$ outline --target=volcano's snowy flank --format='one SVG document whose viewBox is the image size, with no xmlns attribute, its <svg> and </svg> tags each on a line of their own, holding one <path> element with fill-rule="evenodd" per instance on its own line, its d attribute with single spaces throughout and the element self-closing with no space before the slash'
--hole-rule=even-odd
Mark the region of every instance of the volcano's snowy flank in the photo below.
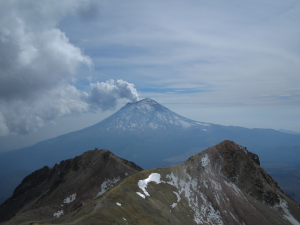
<svg viewBox="0 0 300 225">
<path fill-rule="evenodd" d="M 211 124 L 202 123 L 185 118 L 171 111 L 165 107 L 155 101 L 151 99 L 146 98 L 137 102 L 131 103 L 127 103 L 112 119 L 106 129 L 111 130 L 111 129 L 128 130 L 132 131 L 137 130 L 141 130 L 154 129 L 152 130 L 161 129 L 167 129 L 173 127 L 187 128 L 194 127 L 198 127 L 203 129 L 208 130 Z"/>
</svg>

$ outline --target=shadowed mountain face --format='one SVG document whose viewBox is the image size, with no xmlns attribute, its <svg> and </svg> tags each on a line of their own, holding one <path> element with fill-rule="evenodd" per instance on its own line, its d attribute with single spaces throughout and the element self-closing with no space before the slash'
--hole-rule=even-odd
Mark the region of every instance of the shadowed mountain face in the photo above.
<svg viewBox="0 0 300 225">
<path fill-rule="evenodd" d="M 86 204 L 109 189 L 116 183 L 122 179 L 135 173 L 142 170 L 142 168 L 131 162 L 116 156 L 109 151 L 105 150 L 95 150 L 86 152 L 80 156 L 73 159 L 63 161 L 58 165 L 57 163 L 52 169 L 46 166 L 34 172 L 25 178 L 19 186 L 14 191 L 13 195 L 0 206 L 0 222 L 9 219 L 17 213 L 22 215 L 24 213 L 31 216 L 41 218 L 51 218 L 56 212 L 58 216 L 63 213 L 67 214 Z"/>
<path fill-rule="evenodd" d="M 268 174 L 261 168 L 258 156 L 250 152 L 244 147 L 229 141 L 225 141 L 191 157 L 183 163 L 172 167 L 163 167 L 139 172 L 127 177 L 116 184 L 106 192 L 97 196 L 97 192 L 92 192 L 94 197 L 84 201 L 82 197 L 78 198 L 72 197 L 72 193 L 79 193 L 80 186 L 72 185 L 74 189 L 63 197 L 58 197 L 56 201 L 60 204 L 67 205 L 64 201 L 69 201 L 69 208 L 62 212 L 57 210 L 57 214 L 49 215 L 49 200 L 40 196 L 32 201 L 31 208 L 25 205 L 21 208 L 23 213 L 17 212 L 17 215 L 5 224 L 27 224 L 31 221 L 37 221 L 49 224 L 171 224 L 262 224 L 266 225 L 283 224 L 299 224 L 300 218 L 300 212 L 299 205 L 294 202 L 282 191 Z M 51 192 L 56 196 L 60 196 L 64 190 L 58 186 Z M 73 182 L 71 178 L 62 185 Z M 39 180 L 39 176 L 34 176 L 34 180 Z M 90 193 L 87 187 L 84 193 Z M 47 167 L 43 169 L 47 174 Z M 29 194 L 35 190 L 28 190 Z"/>
</svg>

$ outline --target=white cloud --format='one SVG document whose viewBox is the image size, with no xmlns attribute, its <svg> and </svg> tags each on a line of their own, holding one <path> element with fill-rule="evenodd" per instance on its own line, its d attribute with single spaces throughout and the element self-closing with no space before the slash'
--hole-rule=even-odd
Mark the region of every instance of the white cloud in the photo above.
<svg viewBox="0 0 300 225">
<path fill-rule="evenodd" d="M 63 83 L 48 91 L 40 94 L 40 96 L 31 101 L 20 100 L 4 101 L 0 101 L 0 110 L 3 114 L 0 114 L 0 135 L 5 135 L 10 133 L 25 134 L 33 131 L 45 125 L 45 122 L 54 120 L 55 118 L 60 117 L 74 115 L 97 110 L 99 109 L 103 111 L 110 110 L 114 110 L 117 104 L 117 99 L 126 99 L 133 102 L 138 100 L 138 94 L 133 84 L 127 82 L 122 80 L 117 80 L 116 83 L 112 80 L 104 82 L 91 83 L 91 90 L 90 94 L 81 91 L 72 85 Z"/>
<path fill-rule="evenodd" d="M 72 75 L 80 65 L 84 64 L 90 67 L 92 66 L 92 60 L 87 56 L 83 55 L 82 51 L 77 47 L 70 43 L 68 39 L 63 32 L 55 27 L 63 15 L 74 8 L 79 6 L 79 1 L 72 3 L 72 1 L 55 1 L 51 4 L 38 1 L 1 1 L 0 6 L 1 10 L 0 17 L 0 53 L 1 60 L 0 65 L 0 98 L 5 99 L 21 99 L 33 97 L 41 91 L 50 90 L 62 81 Z M 47 15 L 40 15 L 45 13 Z"/>
<path fill-rule="evenodd" d="M 112 79 L 108 81 L 104 83 L 104 82 L 91 83 L 92 90 L 89 96 L 87 96 L 87 100 L 91 105 L 92 108 L 95 109 L 101 108 L 103 110 L 115 109 L 117 103 L 117 99 L 123 98 L 128 99 L 134 102 L 138 100 L 138 93 L 136 89 L 135 90 L 134 85 L 122 80 L 117 80 L 115 84 L 114 83 L 114 79 L 113 81 Z"/>
<path fill-rule="evenodd" d="M 82 50 L 71 43 L 65 33 L 57 28 L 59 21 L 69 13 L 73 13 L 82 8 L 86 9 L 89 0 L 74 0 L 39 1 L 35 0 L 27 1 L 0 1 L 0 113 L 0 136 L 11 133 L 24 134 L 33 131 L 45 125 L 45 121 L 50 121 L 58 117 L 82 113 L 99 108 L 103 110 L 114 109 L 117 100 L 121 98 L 135 101 L 138 96 L 133 84 L 120 80 L 107 82 L 105 87 L 102 91 L 103 83 L 92 84 L 93 89 L 90 95 L 77 89 L 72 82 L 76 81 L 75 74 L 83 64 L 92 69 L 93 65 L 90 57 L 83 54 Z M 101 105 L 100 101 L 107 102 Z"/>
</svg>

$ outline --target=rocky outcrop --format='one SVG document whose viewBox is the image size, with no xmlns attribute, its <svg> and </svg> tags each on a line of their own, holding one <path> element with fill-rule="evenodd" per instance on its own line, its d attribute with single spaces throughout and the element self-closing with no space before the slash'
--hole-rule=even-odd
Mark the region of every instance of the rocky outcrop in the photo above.
<svg viewBox="0 0 300 225">
<path fill-rule="evenodd" d="M 299 224 L 300 218 L 300 210 L 297 204 L 290 199 L 277 185 L 275 181 L 260 167 L 258 156 L 250 152 L 244 147 L 228 140 L 191 157 L 183 163 L 172 167 L 165 167 L 143 171 L 125 179 L 109 191 L 92 202 L 63 218 L 60 222 L 71 222 L 75 224 L 93 224 L 96 220 L 103 224 L 204 224 L 250 224 L 262 224 L 266 225 L 283 224 Z"/>
<path fill-rule="evenodd" d="M 41 169 L 34 172 L 26 177 L 22 182 L 15 190 L 12 196 L 0 206 L 0 222 L 12 218 L 12 221 L 20 223 L 26 219 L 23 215 L 29 216 L 32 220 L 49 219 L 63 215 L 71 212 L 91 201 L 96 197 L 104 193 L 116 183 L 125 178 L 143 169 L 132 162 L 125 159 L 120 158 L 116 156 L 108 150 L 93 150 L 71 159 L 63 161 L 52 168 L 46 166 Z"/>
<path fill-rule="evenodd" d="M 89 183 L 93 178 L 95 173 L 85 180 L 85 184 L 78 186 L 76 194 L 80 193 L 80 201 L 76 203 L 77 197 L 74 189 L 76 182 L 76 177 L 70 174 L 75 173 L 77 167 L 79 171 L 89 170 L 88 164 L 82 164 L 83 160 L 62 163 L 56 168 L 55 173 L 50 172 L 49 177 L 54 176 L 59 177 L 58 168 L 62 168 L 69 173 L 61 175 L 60 184 L 47 192 L 47 197 L 40 196 L 33 204 L 22 208 L 22 211 L 5 224 L 20 224 L 34 220 L 49 224 L 173 224 L 216 224 L 220 225 L 235 224 L 259 225 L 290 224 L 298 225 L 300 220 L 300 212 L 299 205 L 294 202 L 280 189 L 275 181 L 261 168 L 258 156 L 250 152 L 244 147 L 230 141 L 223 142 L 191 157 L 183 163 L 172 167 L 162 167 L 154 169 L 141 171 L 123 179 L 106 192 L 99 192 L 91 191 L 94 186 Z M 118 170 L 117 166 L 109 159 L 112 154 L 107 151 L 103 151 L 100 157 L 108 164 L 113 163 L 110 170 L 104 170 L 110 174 L 110 178 L 99 183 L 103 187 L 115 182 L 111 175 L 116 173 L 111 170 Z M 58 203 L 64 202 L 64 208 L 55 208 L 54 200 L 49 197 L 54 192 Z M 52 216 L 45 217 L 48 209 L 57 210 Z M 85 193 L 93 193 L 94 198 L 83 197 Z M 39 219 L 43 214 L 45 219 Z M 84 192 L 80 191 L 84 187 Z"/>
</svg>

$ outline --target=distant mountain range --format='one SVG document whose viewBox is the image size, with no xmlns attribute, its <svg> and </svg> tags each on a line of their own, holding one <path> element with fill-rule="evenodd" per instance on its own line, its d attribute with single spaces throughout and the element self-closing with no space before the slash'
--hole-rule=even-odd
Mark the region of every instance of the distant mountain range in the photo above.
<svg viewBox="0 0 300 225">
<path fill-rule="evenodd" d="M 288 130 L 282 129 L 277 130 L 284 133 L 293 134 L 300 135 L 300 133 L 298 132 Z"/>
<path fill-rule="evenodd" d="M 112 152 L 137 163 L 146 169 L 161 166 L 167 166 L 182 162 L 194 153 L 198 152 L 227 139 L 232 140 L 243 145 L 260 156 L 262 162 L 288 162 L 295 163 L 300 162 L 300 139 L 298 135 L 289 134 L 270 129 L 249 129 L 240 127 L 228 126 L 224 126 L 191 120 L 183 117 L 171 111 L 155 101 L 151 99 L 144 99 L 134 103 L 128 103 L 114 114 L 101 122 L 90 127 L 40 142 L 32 146 L 7 152 L 0 153 L 0 172 L 7 172 L 19 169 L 29 170 L 33 171 L 45 165 L 52 166 L 59 161 L 79 155 L 87 150 L 97 148 L 103 148 L 111 150 Z"/>
<path fill-rule="evenodd" d="M 272 225 L 276 224 L 295 225 L 300 223 L 300 207 L 284 193 L 270 175 L 265 172 L 260 166 L 259 157 L 249 151 L 244 147 L 233 142 L 227 140 L 191 157 L 183 163 L 170 167 L 163 167 L 147 170 L 143 170 L 134 163 L 118 157 L 106 150 L 97 150 L 89 151 L 73 159 L 63 161 L 52 168 L 44 167 L 27 176 L 14 192 L 13 196 L 0 206 L 0 222 L 7 225 L 22 224 L 72 224 L 76 225 L 107 224 L 169 224 L 176 225 L 189 224 L 226 225 L 255 224 Z"/>
<path fill-rule="evenodd" d="M 123 158 L 133 161 L 145 169 L 158 167 L 175 165 L 182 162 L 192 155 L 221 142 L 224 140 L 232 140 L 239 144 L 247 147 L 247 149 L 259 155 L 262 163 L 289 163 L 300 164 L 300 140 L 299 135 L 285 133 L 270 129 L 252 129 L 230 126 L 223 126 L 210 123 L 196 121 L 185 118 L 171 111 L 155 101 L 151 99 L 144 99 L 134 103 L 128 103 L 113 115 L 94 125 L 78 131 L 73 132 L 40 142 L 32 146 L 16 150 L 0 153 L 0 170 L 3 176 L 11 171 L 22 170 L 26 170 L 33 171 L 45 166 L 53 167 L 55 163 L 77 156 L 88 150 L 97 148 L 110 150 L 115 154 Z"/>
</svg>

